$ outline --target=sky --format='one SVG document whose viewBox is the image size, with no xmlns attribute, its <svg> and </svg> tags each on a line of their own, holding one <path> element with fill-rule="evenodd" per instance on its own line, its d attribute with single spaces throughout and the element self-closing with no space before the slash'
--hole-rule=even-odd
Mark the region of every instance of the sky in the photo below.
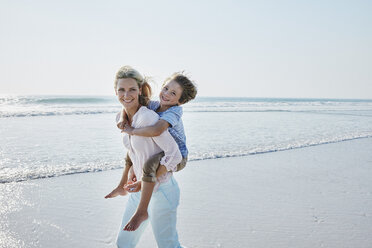
<svg viewBox="0 0 372 248">
<path fill-rule="evenodd" d="M 123 65 L 131 65 L 143 74 L 152 77 L 156 83 L 153 88 L 158 91 L 163 80 L 174 72 L 185 70 L 198 87 L 198 96 L 325 98 L 355 98 L 372 99 L 372 1 L 332 1 L 322 0 L 304 1 L 256 0 L 196 1 L 160 0 L 154 1 L 98 0 L 80 1 L 0 0 L 0 94 L 33 95 L 47 94 L 60 95 L 114 95 L 113 82 L 116 71 Z"/>
</svg>

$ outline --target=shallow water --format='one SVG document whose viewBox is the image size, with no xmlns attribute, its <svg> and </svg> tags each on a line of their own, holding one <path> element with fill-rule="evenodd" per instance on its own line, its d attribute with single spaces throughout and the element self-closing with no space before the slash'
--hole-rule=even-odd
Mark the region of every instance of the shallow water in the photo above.
<svg viewBox="0 0 372 248">
<path fill-rule="evenodd" d="M 198 160 L 251 155 L 304 147 L 372 136 L 372 100 L 298 99 L 215 98 L 200 98 L 185 105 L 183 119 L 186 131 L 190 160 Z M 121 167 L 126 152 L 121 142 L 121 135 L 114 122 L 116 112 L 121 110 L 114 97 L 82 97 L 50 96 L 14 97 L 9 96 L 0 98 L 0 179 L 1 183 L 79 173 L 107 170 Z"/>
</svg>

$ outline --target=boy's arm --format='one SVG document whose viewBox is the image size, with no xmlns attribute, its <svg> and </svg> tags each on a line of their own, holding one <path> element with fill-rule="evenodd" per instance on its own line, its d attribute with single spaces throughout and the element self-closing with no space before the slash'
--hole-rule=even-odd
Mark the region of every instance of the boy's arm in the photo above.
<svg viewBox="0 0 372 248">
<path fill-rule="evenodd" d="M 161 135 L 170 125 L 167 121 L 160 119 L 152 126 L 145 127 L 139 128 L 134 128 L 128 125 L 126 125 L 123 131 L 124 132 L 130 135 L 134 135 L 148 137 L 155 137 Z"/>
</svg>

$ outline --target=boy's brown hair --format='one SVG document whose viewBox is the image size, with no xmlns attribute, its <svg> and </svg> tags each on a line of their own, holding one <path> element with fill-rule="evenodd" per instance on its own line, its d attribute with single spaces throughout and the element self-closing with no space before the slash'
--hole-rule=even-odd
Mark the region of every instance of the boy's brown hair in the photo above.
<svg viewBox="0 0 372 248">
<path fill-rule="evenodd" d="M 193 82 L 185 75 L 183 71 L 181 72 L 177 72 L 173 74 L 172 75 L 172 76 L 166 79 L 163 85 L 164 85 L 168 82 L 173 80 L 177 82 L 182 88 L 183 89 L 182 94 L 179 100 L 180 105 L 181 104 L 184 104 L 195 98 L 197 94 L 197 88 Z"/>
</svg>

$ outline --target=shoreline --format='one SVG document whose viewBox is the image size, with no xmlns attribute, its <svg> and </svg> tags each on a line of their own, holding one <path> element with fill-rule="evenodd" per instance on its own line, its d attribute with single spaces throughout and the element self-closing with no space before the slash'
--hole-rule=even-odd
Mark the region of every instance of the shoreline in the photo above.
<svg viewBox="0 0 372 248">
<path fill-rule="evenodd" d="M 348 141 L 268 153 L 259 154 L 252 156 L 221 158 L 189 162 L 186 169 L 174 175 L 181 189 L 181 201 L 178 211 L 178 230 L 181 243 L 187 247 L 356 247 L 369 247 L 372 240 L 369 235 L 372 231 L 372 183 L 369 176 L 372 171 L 372 155 L 370 151 L 372 144 L 372 138 L 362 138 Z M 115 187 L 121 177 L 121 169 L 116 169 L 97 173 L 82 173 L 36 180 L 0 184 L 1 196 L 0 246 L 9 247 L 115 247 L 115 241 L 127 198 L 104 199 L 103 197 Z M 138 247 L 155 247 L 155 242 L 149 226 L 142 237 Z"/>
<path fill-rule="evenodd" d="M 199 162 L 209 160 L 214 160 L 232 158 L 244 158 L 250 156 L 265 154 L 269 154 L 273 153 L 291 151 L 289 150 L 305 149 L 311 147 L 326 145 L 351 141 L 363 139 L 368 139 L 372 138 L 371 134 L 366 136 L 354 137 L 350 138 L 346 138 L 339 140 L 329 141 L 325 141 L 322 143 L 317 143 L 297 146 L 286 148 L 279 148 L 276 150 L 261 151 L 255 152 L 250 152 L 246 154 L 230 155 L 215 157 L 200 158 L 192 159 L 188 160 L 188 163 L 197 161 Z M 0 184 L 14 183 L 27 182 L 35 180 L 45 179 L 49 179 L 64 176 L 69 176 L 77 174 L 96 173 L 114 170 L 119 170 L 124 168 L 122 166 L 117 168 L 105 169 L 97 169 L 93 171 L 85 171 L 69 172 L 65 174 L 61 174 L 49 176 L 49 175 L 37 177 L 37 178 L 20 179 L 15 181 L 8 181 L 0 182 Z"/>
</svg>

